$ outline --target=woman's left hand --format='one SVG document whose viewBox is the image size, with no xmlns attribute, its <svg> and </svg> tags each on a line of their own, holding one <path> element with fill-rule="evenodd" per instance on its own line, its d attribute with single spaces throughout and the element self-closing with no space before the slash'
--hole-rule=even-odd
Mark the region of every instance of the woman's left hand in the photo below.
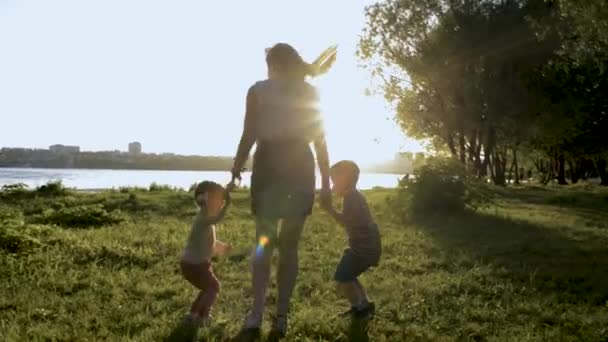
<svg viewBox="0 0 608 342">
<path fill-rule="evenodd" d="M 320 203 L 322 208 L 327 208 L 330 206 L 331 206 L 332 201 L 332 197 L 331 190 L 327 189 L 322 189 L 320 193 Z"/>
</svg>

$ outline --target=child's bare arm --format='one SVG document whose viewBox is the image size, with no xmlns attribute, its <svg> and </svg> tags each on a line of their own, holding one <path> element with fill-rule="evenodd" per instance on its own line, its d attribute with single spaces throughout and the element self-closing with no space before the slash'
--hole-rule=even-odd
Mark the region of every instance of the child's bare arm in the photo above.
<svg viewBox="0 0 608 342">
<path fill-rule="evenodd" d="M 351 202 L 346 198 L 343 205 L 343 211 L 339 212 L 335 209 L 331 203 L 324 206 L 325 209 L 330 215 L 336 221 L 342 226 L 350 226 L 354 225 L 356 220 L 355 215 L 353 215 L 353 206 Z"/>
<path fill-rule="evenodd" d="M 353 193 L 344 197 L 343 205 L 343 209 L 341 213 L 336 210 L 330 202 L 324 206 L 325 210 L 341 225 L 347 227 L 351 227 L 359 225 L 366 222 L 365 217 L 362 215 L 365 203 L 362 202 L 362 198 L 355 193 Z"/>
<path fill-rule="evenodd" d="M 348 221 L 344 214 L 339 212 L 338 212 L 331 204 L 326 207 L 327 212 L 331 215 L 330 216 L 342 226 L 347 226 L 349 222 Z"/>
<path fill-rule="evenodd" d="M 216 224 L 223 219 L 229 206 L 231 202 L 231 198 L 228 191 L 225 191 L 225 204 L 218 215 L 214 217 L 209 217 L 205 219 L 204 224 L 207 225 L 211 225 Z"/>
</svg>

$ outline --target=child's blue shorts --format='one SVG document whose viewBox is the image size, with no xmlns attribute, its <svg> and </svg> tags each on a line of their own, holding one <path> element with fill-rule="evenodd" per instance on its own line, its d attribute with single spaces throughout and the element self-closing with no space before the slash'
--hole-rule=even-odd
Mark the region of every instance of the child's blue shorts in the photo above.
<svg viewBox="0 0 608 342">
<path fill-rule="evenodd" d="M 350 248 L 344 250 L 343 255 L 340 260 L 336 269 L 334 277 L 335 281 L 342 283 L 355 281 L 359 275 L 360 275 L 371 267 L 371 265 L 353 252 Z"/>
</svg>

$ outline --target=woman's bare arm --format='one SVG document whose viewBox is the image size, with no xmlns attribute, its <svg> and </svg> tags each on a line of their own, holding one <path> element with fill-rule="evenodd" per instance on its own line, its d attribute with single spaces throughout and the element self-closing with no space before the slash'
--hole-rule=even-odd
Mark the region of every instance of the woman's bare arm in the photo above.
<svg viewBox="0 0 608 342">
<path fill-rule="evenodd" d="M 250 152 L 256 140 L 255 124 L 257 107 L 256 100 L 253 90 L 253 88 L 250 88 L 247 94 L 246 101 L 246 107 L 243 130 L 234 163 L 233 172 L 240 172 L 247 161 Z"/>
<path fill-rule="evenodd" d="M 314 146 L 320 173 L 321 173 L 322 183 L 322 189 L 326 191 L 330 189 L 329 172 L 330 174 L 329 159 L 327 146 L 324 134 L 320 134 L 314 141 Z"/>
</svg>

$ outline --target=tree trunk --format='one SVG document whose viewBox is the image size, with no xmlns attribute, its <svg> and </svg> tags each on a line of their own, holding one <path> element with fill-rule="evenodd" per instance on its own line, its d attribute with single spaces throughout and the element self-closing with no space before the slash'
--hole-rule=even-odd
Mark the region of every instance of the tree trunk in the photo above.
<svg viewBox="0 0 608 342">
<path fill-rule="evenodd" d="M 517 150 L 514 149 L 513 152 L 513 157 L 514 161 L 513 162 L 515 166 L 515 184 L 518 185 L 520 184 L 521 177 L 520 170 L 518 165 L 517 154 Z"/>
<path fill-rule="evenodd" d="M 565 158 L 563 154 L 559 154 L 556 161 L 557 163 L 557 176 L 558 184 L 561 185 L 566 185 L 568 184 L 566 180 L 565 173 Z"/>
<path fill-rule="evenodd" d="M 544 160 L 540 158 L 533 160 L 533 163 L 536 169 L 537 173 L 539 177 L 539 181 L 543 184 L 545 184 L 546 176 L 544 161 Z M 532 177 L 527 177 L 530 178 Z"/>
<path fill-rule="evenodd" d="M 601 180 L 601 185 L 606 186 L 608 186 L 608 178 L 607 163 L 606 159 L 601 158 L 601 159 L 596 160 L 595 164 L 596 168 Z"/>
<path fill-rule="evenodd" d="M 590 176 L 590 174 L 595 167 L 592 160 L 588 159 L 583 159 L 582 173 L 581 176 L 584 181 L 588 180 Z"/>
<path fill-rule="evenodd" d="M 509 169 L 507 177 L 507 184 L 510 184 L 513 178 L 513 172 L 515 165 L 515 160 L 513 160 Z"/>
<path fill-rule="evenodd" d="M 464 132 L 461 131 L 459 135 L 459 139 L 460 155 L 460 160 L 463 165 L 466 165 L 466 146 Z"/>
<path fill-rule="evenodd" d="M 587 164 L 587 160 L 583 158 L 579 158 L 575 160 L 575 161 L 573 165 L 569 160 L 569 164 L 571 169 L 571 180 L 574 185 L 576 183 L 581 179 L 587 180 L 586 174 Z"/>
<path fill-rule="evenodd" d="M 481 137 L 479 130 L 477 130 L 476 135 L 477 142 L 475 150 L 475 164 L 478 174 L 478 178 L 484 177 L 487 173 L 485 169 L 488 167 L 484 164 L 481 159 L 482 142 Z"/>
<path fill-rule="evenodd" d="M 454 144 L 453 135 L 450 133 L 448 133 L 447 138 L 447 144 L 452 155 L 452 156 L 456 156 L 457 154 Z"/>
<path fill-rule="evenodd" d="M 501 186 L 505 186 L 506 182 L 506 156 L 501 156 L 499 152 L 495 150 L 494 157 L 494 172 L 493 181 L 495 185 Z"/>
<path fill-rule="evenodd" d="M 485 164 L 487 165 L 489 172 L 490 179 L 491 179 L 493 183 L 495 178 L 494 162 L 492 156 L 487 156 L 484 163 Z"/>
<path fill-rule="evenodd" d="M 572 184 L 576 184 L 578 181 L 578 172 L 577 168 L 575 164 L 573 164 L 571 160 L 569 160 L 567 161 L 569 168 L 569 173 L 570 179 Z"/>
</svg>

